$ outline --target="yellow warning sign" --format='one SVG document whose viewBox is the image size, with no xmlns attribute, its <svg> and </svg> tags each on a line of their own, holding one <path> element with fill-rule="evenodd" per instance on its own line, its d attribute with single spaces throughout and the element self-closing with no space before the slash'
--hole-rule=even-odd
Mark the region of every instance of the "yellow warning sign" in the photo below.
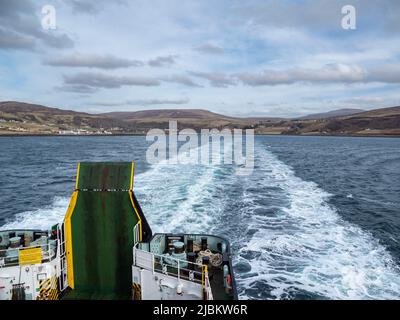
<svg viewBox="0 0 400 320">
<path fill-rule="evenodd" d="M 21 249 L 19 252 L 19 264 L 22 265 L 37 264 L 42 262 L 42 250 L 39 246 L 39 248 L 35 248 Z"/>
</svg>

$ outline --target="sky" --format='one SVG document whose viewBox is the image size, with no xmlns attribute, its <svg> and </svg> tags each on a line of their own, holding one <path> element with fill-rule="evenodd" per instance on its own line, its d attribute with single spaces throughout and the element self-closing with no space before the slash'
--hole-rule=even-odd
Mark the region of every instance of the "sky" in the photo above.
<svg viewBox="0 0 400 320">
<path fill-rule="evenodd" d="M 400 105 L 400 1 L 379 0 L 296 0 L 267 1 L 205 0 L 102 0 L 0 0 L 0 101 L 15 100 L 92 113 L 154 109 L 204 109 L 233 116 L 255 116 L 292 117 L 344 108 L 370 109 Z M 349 4 L 355 8 L 355 29 L 344 29 L 342 7 Z M 44 10 L 50 5 L 56 11 L 49 21 L 49 11 Z M 54 28 L 48 28 L 46 21 L 54 22 Z"/>
</svg>

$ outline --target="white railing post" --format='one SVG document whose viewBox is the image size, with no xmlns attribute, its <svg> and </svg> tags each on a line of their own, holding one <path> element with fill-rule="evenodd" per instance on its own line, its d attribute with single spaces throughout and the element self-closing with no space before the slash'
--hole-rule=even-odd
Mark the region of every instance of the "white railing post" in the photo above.
<svg viewBox="0 0 400 320">
<path fill-rule="evenodd" d="M 137 223 L 134 227 L 133 231 L 134 241 L 134 246 L 138 243 L 140 242 L 139 233 L 139 223 Z"/>
</svg>

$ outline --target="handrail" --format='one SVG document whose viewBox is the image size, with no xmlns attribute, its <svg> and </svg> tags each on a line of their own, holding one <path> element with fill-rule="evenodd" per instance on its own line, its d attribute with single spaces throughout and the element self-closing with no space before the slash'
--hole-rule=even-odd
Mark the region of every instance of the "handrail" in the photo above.
<svg viewBox="0 0 400 320">
<path fill-rule="evenodd" d="M 208 270 L 207 266 L 202 264 L 180 259 L 170 256 L 155 254 L 154 253 L 137 248 L 138 244 L 133 247 L 133 264 L 137 267 L 137 256 L 136 251 L 143 252 L 152 256 L 152 268 L 145 268 L 142 264 L 140 267 L 147 269 L 153 272 L 163 273 L 169 275 L 176 276 L 178 279 L 183 278 L 190 281 L 196 282 L 200 282 L 203 288 L 207 288 L 211 285 L 205 280 L 208 279 Z M 197 268 L 202 271 L 198 271 L 193 268 L 193 270 L 181 266 L 184 265 L 192 265 Z M 176 269 L 176 273 L 168 272 L 168 266 L 173 269 Z M 201 281 L 197 280 L 194 276 L 196 274 L 201 276 Z M 182 275 L 182 271 L 189 273 L 189 277 Z M 161 270 L 156 268 L 156 264 L 159 264 L 161 266 Z M 165 259 L 166 260 L 170 261 L 175 263 L 165 263 Z M 194 275 L 191 280 L 190 273 Z"/>
<path fill-rule="evenodd" d="M 57 226 L 57 238 L 59 246 L 59 266 L 60 268 L 58 280 L 58 284 L 61 292 L 63 292 L 68 286 L 67 271 L 66 250 L 65 226 L 64 224 L 60 225 L 59 223 Z"/>
<path fill-rule="evenodd" d="M 141 221 L 140 219 L 134 227 L 133 232 L 134 242 L 134 246 L 135 246 L 141 241 L 140 236 L 141 225 Z"/>
<path fill-rule="evenodd" d="M 16 266 L 20 264 L 21 251 L 26 250 L 38 248 L 42 249 L 41 250 L 41 263 L 45 262 L 49 262 L 55 259 L 57 255 L 57 250 L 58 242 L 55 245 L 48 243 L 40 245 L 26 247 L 22 247 L 3 249 L 0 250 L 0 260 L 1 262 L 0 267 Z M 33 265 L 37 259 L 32 258 L 35 257 L 37 258 L 38 254 L 37 252 L 33 253 L 26 252 L 22 254 L 24 257 L 28 257 L 26 260 L 28 265 L 31 260 Z M 16 252 L 11 255 L 7 256 L 7 252 Z M 45 251 L 42 247 L 46 247 Z"/>
</svg>

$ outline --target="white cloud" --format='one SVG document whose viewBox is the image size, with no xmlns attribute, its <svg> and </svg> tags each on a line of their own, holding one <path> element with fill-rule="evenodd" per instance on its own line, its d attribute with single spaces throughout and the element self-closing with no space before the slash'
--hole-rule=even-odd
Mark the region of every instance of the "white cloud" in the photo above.
<svg viewBox="0 0 400 320">
<path fill-rule="evenodd" d="M 119 88 L 123 86 L 156 86 L 160 85 L 160 81 L 151 77 L 137 76 L 118 76 L 102 73 L 82 73 L 84 72 L 72 75 L 64 75 L 64 81 L 66 85 L 81 85 L 94 88 Z"/>
<path fill-rule="evenodd" d="M 51 66 L 74 67 L 86 67 L 91 68 L 110 69 L 125 68 L 133 66 L 136 67 L 144 65 L 141 61 L 116 57 L 112 55 L 86 54 L 81 54 L 75 53 L 73 54 L 59 57 L 45 60 L 44 64 Z"/>
<path fill-rule="evenodd" d="M 375 67 L 371 68 L 369 72 L 367 77 L 368 81 L 373 81 L 391 83 L 400 83 L 400 64 L 394 64 L 392 65 L 382 65 Z"/>
<path fill-rule="evenodd" d="M 91 105 L 108 107 L 109 106 L 143 106 L 165 105 L 182 105 L 187 104 L 191 101 L 187 98 L 167 99 L 160 99 L 154 98 L 156 99 L 146 99 L 128 100 L 120 102 L 116 101 L 112 102 L 97 102 L 91 103 Z"/>
<path fill-rule="evenodd" d="M 369 103 L 349 100 L 355 97 L 379 97 L 384 101 L 368 101 L 375 105 L 388 105 L 398 102 L 400 53 L 397 12 L 399 7 L 398 2 L 355 1 L 360 17 L 357 31 L 349 32 L 340 29 L 340 3 L 346 0 L 314 2 L 309 0 L 293 3 L 285 1 L 206 1 L 155 0 L 151 2 L 141 1 L 72 1 L 50 0 L 45 3 L 55 5 L 57 12 L 57 30 L 45 32 L 40 28 L 40 15 L 41 3 L 27 0 L 5 2 L 0 11 L 0 68 L 3 75 L 0 88 L 3 97 L 26 101 L 33 100 L 50 105 L 84 110 L 95 101 L 121 102 L 181 100 L 167 97 L 187 97 L 187 103 L 175 105 L 187 108 L 205 108 L 227 114 L 252 112 L 277 116 L 287 116 L 326 111 L 352 103 Z M 255 103 L 251 106 L 246 103 L 251 100 Z M 160 108 L 169 106 L 159 103 Z"/>
<path fill-rule="evenodd" d="M 365 69 L 355 65 L 335 64 L 327 65 L 319 69 L 312 69 L 296 68 L 284 70 L 265 70 L 260 73 L 244 73 L 238 74 L 235 76 L 245 84 L 252 86 L 274 85 L 283 84 L 291 84 L 297 82 L 340 82 L 344 83 L 361 82 L 365 80 Z"/>
<path fill-rule="evenodd" d="M 201 87 L 200 85 L 195 82 L 188 76 L 181 74 L 172 74 L 174 75 L 169 75 L 160 77 L 161 80 L 165 82 L 180 84 L 185 86 L 192 87 Z"/>
<path fill-rule="evenodd" d="M 160 67 L 169 66 L 175 63 L 175 59 L 178 57 L 175 55 L 170 55 L 166 56 L 162 56 L 149 60 L 148 64 L 151 66 L 156 67 Z"/>
<path fill-rule="evenodd" d="M 50 32 L 46 32 L 41 25 L 41 18 L 37 13 L 37 9 L 33 1 L 29 0 L 16 0 L 10 1 L 2 0 L 0 14 L 0 42 L 0 49 L 33 49 L 39 44 L 45 47 L 60 49 L 70 48 L 74 46 L 74 43 L 70 36 L 57 30 Z"/>
<path fill-rule="evenodd" d="M 213 72 L 191 72 L 192 75 L 198 77 L 203 78 L 208 80 L 212 86 L 217 87 L 224 88 L 235 84 L 235 80 L 231 77 L 223 73 Z"/>
<path fill-rule="evenodd" d="M 26 35 L 17 33 L 11 30 L 6 30 L 0 27 L 0 48 L 7 49 L 33 49 L 35 46 L 35 42 L 33 37 L 27 36 Z"/>
<path fill-rule="evenodd" d="M 194 48 L 194 50 L 195 50 L 201 53 L 208 54 L 222 54 L 224 53 L 224 49 L 218 46 L 208 43 L 207 43 Z"/>
</svg>

